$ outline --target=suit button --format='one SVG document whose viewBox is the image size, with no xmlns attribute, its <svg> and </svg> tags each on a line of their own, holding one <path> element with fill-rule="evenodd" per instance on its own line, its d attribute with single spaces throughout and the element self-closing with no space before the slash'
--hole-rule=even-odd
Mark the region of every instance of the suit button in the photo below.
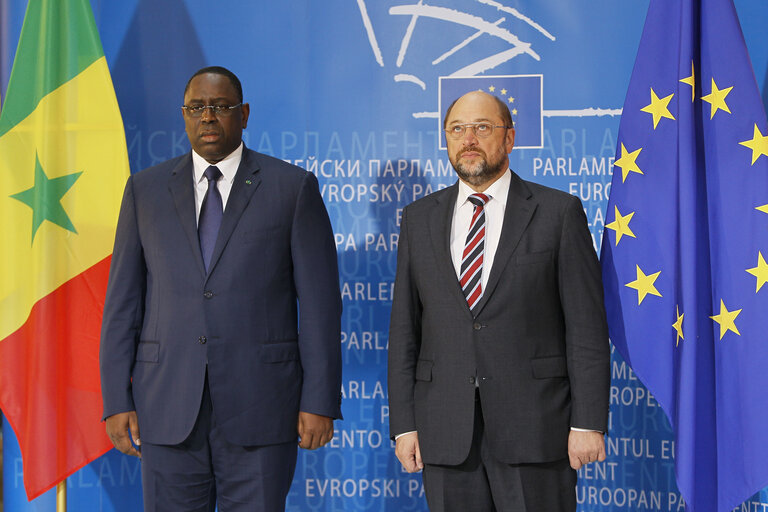
<svg viewBox="0 0 768 512">
<path fill-rule="evenodd" d="M 207 338 L 205 336 L 201 336 L 198 338 L 198 342 L 201 344 L 205 344 L 207 342 Z"/>
<path fill-rule="evenodd" d="M 469 383 L 471 384 L 475 384 L 476 379 L 474 378 L 476 377 L 473 376 L 469 377 Z"/>
<path fill-rule="evenodd" d="M 475 330 L 479 330 L 483 327 L 482 326 L 480 323 L 474 323 L 473 325 L 473 329 Z"/>
<path fill-rule="evenodd" d="M 206 299 L 211 299 L 213 296 L 214 295 L 212 291 L 205 291 L 204 294 L 203 294 Z"/>
</svg>

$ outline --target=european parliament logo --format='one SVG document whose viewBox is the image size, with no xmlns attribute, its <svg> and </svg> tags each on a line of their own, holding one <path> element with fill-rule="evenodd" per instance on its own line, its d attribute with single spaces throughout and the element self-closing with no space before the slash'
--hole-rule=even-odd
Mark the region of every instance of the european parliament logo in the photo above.
<svg viewBox="0 0 768 512">
<path fill-rule="evenodd" d="M 515 148 L 522 149 L 542 148 L 543 144 L 543 102 L 542 98 L 543 84 L 543 75 L 495 75 L 493 76 L 465 77 L 440 77 L 438 90 L 439 100 L 439 131 L 443 129 L 442 123 L 446 113 L 447 109 L 454 100 L 471 91 L 482 91 L 495 96 L 505 103 L 509 108 L 516 130 Z M 440 140 L 440 149 L 446 149 L 444 135 Z"/>
<path fill-rule="evenodd" d="M 356 0 L 360 13 L 362 25 L 375 62 L 398 84 L 402 84 L 404 101 L 412 111 L 412 118 L 437 123 L 438 133 L 442 133 L 442 123 L 444 112 L 453 100 L 470 90 L 481 90 L 494 94 L 507 103 L 516 126 L 516 149 L 538 149 L 543 147 L 543 118 L 615 117 L 621 115 L 621 108 L 587 107 L 544 109 L 542 89 L 543 75 L 507 74 L 517 66 L 517 60 L 526 67 L 532 62 L 541 62 L 559 40 L 543 17 L 547 10 L 528 5 L 524 12 L 502 0 L 478 0 L 471 2 L 456 0 L 432 0 L 428 3 L 422 0 L 382 0 L 375 2 L 368 0 Z M 445 149 L 445 137 L 439 137 L 439 148 Z"/>
</svg>

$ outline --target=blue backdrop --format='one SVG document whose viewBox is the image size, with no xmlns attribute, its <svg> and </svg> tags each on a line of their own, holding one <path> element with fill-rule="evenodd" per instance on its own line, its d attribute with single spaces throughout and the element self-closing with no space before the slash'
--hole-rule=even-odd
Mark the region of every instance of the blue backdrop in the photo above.
<svg viewBox="0 0 768 512">
<path fill-rule="evenodd" d="M 317 174 L 336 235 L 343 297 L 344 421 L 336 423 L 336 434 L 329 446 L 314 452 L 302 451 L 288 502 L 289 511 L 426 511 L 420 477 L 401 472 L 389 441 L 386 381 L 386 349 L 401 209 L 413 200 L 456 181 L 439 137 L 441 113 L 459 86 L 457 76 L 483 77 L 471 86 L 493 91 L 513 108 L 521 147 L 511 154 L 511 167 L 521 176 L 580 196 L 599 252 L 612 173 L 619 117 L 648 4 L 647 0 L 538 1 L 530 0 L 376 0 L 251 2 L 187 0 L 91 0 L 123 116 L 133 172 L 189 150 L 179 108 L 186 78 L 199 67 L 216 64 L 230 68 L 241 78 L 252 115 L 244 137 L 249 147 L 298 164 Z M 608 460 L 582 468 L 577 496 L 581 511 L 648 510 L 684 510 L 675 485 L 672 435 L 662 410 L 625 364 L 613 356 Z M 70 510 L 136 511 L 141 509 L 139 461 L 112 451 L 68 479 Z M 768 6 L 764 0 L 735 0 L 760 88 L 767 104 Z M 55 498 L 51 492 L 28 504 L 24 496 L 18 447 L 8 426 L 4 428 L 4 486 L 6 511 L 53 511 Z M 5 91 L 27 0 L 0 0 L 0 91 Z M 740 509 L 746 511 L 768 508 L 768 494 L 761 492 Z"/>
</svg>

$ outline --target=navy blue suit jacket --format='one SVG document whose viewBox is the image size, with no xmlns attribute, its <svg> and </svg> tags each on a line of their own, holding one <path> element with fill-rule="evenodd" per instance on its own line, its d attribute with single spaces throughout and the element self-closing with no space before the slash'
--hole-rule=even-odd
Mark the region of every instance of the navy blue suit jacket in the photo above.
<svg viewBox="0 0 768 512">
<path fill-rule="evenodd" d="M 298 410 L 340 418 L 341 359 L 340 354 L 340 319 L 341 311 L 336 254 L 331 225 L 313 174 L 274 158 L 244 149 L 223 217 L 209 272 L 205 271 L 198 241 L 191 152 L 131 176 L 127 182 L 119 218 L 103 318 L 100 356 L 104 417 L 136 409 L 142 441 L 158 444 L 176 444 L 188 437 L 198 415 L 207 367 L 211 396 L 219 427 L 230 442 L 242 445 L 264 445 L 296 440 Z"/>
</svg>

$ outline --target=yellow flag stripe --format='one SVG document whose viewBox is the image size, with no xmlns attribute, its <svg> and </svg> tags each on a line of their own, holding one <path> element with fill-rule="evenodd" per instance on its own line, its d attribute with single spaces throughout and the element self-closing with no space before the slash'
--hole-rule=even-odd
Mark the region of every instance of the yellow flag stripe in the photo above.
<svg viewBox="0 0 768 512">
<path fill-rule="evenodd" d="M 47 95 L 29 116 L 0 138 L 0 222 L 2 226 L 0 237 L 5 262 L 0 268 L 0 341 L 24 323 L 34 303 L 73 277 L 81 273 L 111 253 L 122 191 L 129 172 L 124 129 L 106 61 L 103 56 L 74 78 Z M 35 163 L 36 155 L 48 180 L 80 172 L 80 177 L 59 201 L 75 228 L 76 234 L 48 220 L 43 221 L 33 238 L 33 208 L 10 196 L 35 187 Z"/>
</svg>

